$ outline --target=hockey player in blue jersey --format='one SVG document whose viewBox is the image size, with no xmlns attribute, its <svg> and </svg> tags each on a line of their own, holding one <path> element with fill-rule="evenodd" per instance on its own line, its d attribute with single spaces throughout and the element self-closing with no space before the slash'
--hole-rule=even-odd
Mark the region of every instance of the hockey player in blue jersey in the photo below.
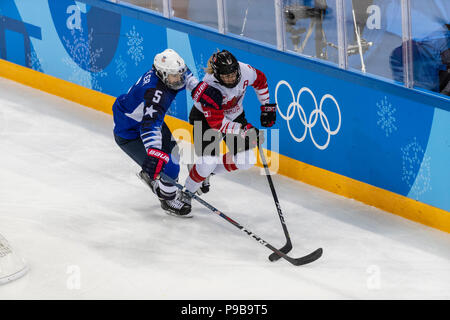
<svg viewBox="0 0 450 320">
<path fill-rule="evenodd" d="M 164 120 L 165 115 L 178 92 L 187 88 L 195 101 L 217 108 L 222 105 L 222 95 L 219 90 L 195 78 L 180 56 L 173 49 L 167 49 L 155 56 L 153 66 L 149 71 L 142 75 L 139 79 L 129 90 L 127 94 L 120 95 L 116 100 L 113 107 L 115 141 L 123 151 L 135 161 L 142 169 L 139 174 L 140 179 L 147 183 L 160 200 L 162 208 L 169 214 L 180 217 L 192 217 L 190 202 L 185 194 L 181 192 L 172 184 L 159 178 L 159 173 L 163 172 L 177 181 L 180 169 L 178 146 Z"/>
</svg>

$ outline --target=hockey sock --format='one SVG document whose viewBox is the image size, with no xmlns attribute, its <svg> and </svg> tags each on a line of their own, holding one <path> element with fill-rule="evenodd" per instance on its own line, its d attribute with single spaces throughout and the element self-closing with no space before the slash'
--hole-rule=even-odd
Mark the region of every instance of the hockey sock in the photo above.
<svg viewBox="0 0 450 320">
<path fill-rule="evenodd" d="M 199 174 L 197 169 L 197 165 L 194 165 L 190 171 L 185 183 L 185 186 L 187 190 L 193 193 L 195 193 L 201 185 L 202 183 L 206 178 Z"/>
<path fill-rule="evenodd" d="M 216 167 L 214 171 L 214 174 L 220 174 L 233 171 L 238 170 L 238 168 L 235 163 L 231 152 L 227 152 L 229 153 L 224 154 L 220 157 L 219 158 L 219 162 Z"/>
<path fill-rule="evenodd" d="M 253 150 L 249 150 L 240 152 L 233 156 L 230 151 L 219 158 L 219 162 L 216 167 L 214 171 L 215 174 L 220 174 L 235 171 L 239 169 L 242 170 L 246 170 L 252 167 L 256 162 L 256 158 L 254 154 Z"/>
<path fill-rule="evenodd" d="M 198 159 L 196 163 L 191 169 L 185 183 L 185 186 L 187 190 L 193 193 L 196 192 L 201 185 L 204 180 L 213 172 L 217 165 L 217 157 L 213 156 L 203 156 Z"/>
<path fill-rule="evenodd" d="M 158 187 L 157 194 L 159 198 L 166 200 L 171 200 L 175 199 L 177 190 L 177 187 L 161 179 L 159 180 L 158 181 Z"/>
</svg>

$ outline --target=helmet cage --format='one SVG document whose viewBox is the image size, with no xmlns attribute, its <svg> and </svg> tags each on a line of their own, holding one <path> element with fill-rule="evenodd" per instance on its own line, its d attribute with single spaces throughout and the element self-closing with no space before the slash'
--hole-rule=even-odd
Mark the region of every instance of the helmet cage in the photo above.
<svg viewBox="0 0 450 320">
<path fill-rule="evenodd" d="M 238 60 L 227 50 L 223 50 L 220 52 L 214 53 L 212 57 L 212 61 L 211 66 L 215 77 L 221 85 L 229 88 L 233 88 L 240 82 L 241 78 L 241 74 Z M 220 75 L 226 75 L 234 72 L 236 72 L 236 77 L 234 82 L 230 84 L 231 83 L 226 83 L 221 79 Z"/>
<path fill-rule="evenodd" d="M 167 49 L 161 53 L 157 54 L 155 57 L 153 66 L 156 71 L 157 76 L 162 80 L 167 87 L 174 90 L 178 90 L 182 88 L 185 84 L 186 74 L 187 68 L 183 60 L 173 49 Z M 180 75 L 179 80 L 175 82 L 169 82 L 169 75 Z"/>
</svg>

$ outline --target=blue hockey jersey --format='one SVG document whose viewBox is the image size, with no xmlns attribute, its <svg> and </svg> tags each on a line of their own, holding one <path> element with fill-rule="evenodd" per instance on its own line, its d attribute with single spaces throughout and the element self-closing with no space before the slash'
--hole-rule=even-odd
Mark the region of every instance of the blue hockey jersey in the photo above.
<svg viewBox="0 0 450 320">
<path fill-rule="evenodd" d="M 116 100 L 113 106 L 114 125 L 114 133 L 122 138 L 131 140 L 136 139 L 140 136 L 146 149 L 154 148 L 161 149 L 162 145 L 161 128 L 166 114 L 177 93 L 181 90 L 187 89 L 191 90 L 198 84 L 198 80 L 187 70 L 185 79 L 185 86 L 179 90 L 173 90 L 167 87 L 159 78 L 156 74 L 156 70 L 153 68 L 140 77 L 138 81 L 131 87 L 127 93 L 119 96 Z"/>
</svg>

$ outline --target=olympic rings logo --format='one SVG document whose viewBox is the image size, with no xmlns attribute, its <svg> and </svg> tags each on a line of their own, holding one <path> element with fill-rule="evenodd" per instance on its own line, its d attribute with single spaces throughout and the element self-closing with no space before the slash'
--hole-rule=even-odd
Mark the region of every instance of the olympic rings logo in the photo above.
<svg viewBox="0 0 450 320">
<path fill-rule="evenodd" d="M 327 148 L 329 144 L 331 136 L 335 135 L 339 132 L 341 125 L 341 113 L 338 102 L 336 100 L 331 94 L 325 94 L 321 99 L 319 105 L 317 103 L 316 97 L 310 89 L 306 87 L 301 88 L 298 93 L 296 100 L 295 98 L 293 90 L 287 81 L 283 80 L 278 82 L 275 91 L 275 97 L 278 107 L 277 109 L 280 115 L 286 121 L 291 137 L 297 142 L 303 142 L 308 132 L 309 132 L 312 141 L 318 149 L 323 150 Z M 322 109 L 324 102 L 328 99 L 332 100 L 337 108 L 339 121 L 336 129 L 332 130 L 330 128 L 330 124 L 327 117 Z M 291 93 L 292 97 L 292 101 L 287 108 L 286 115 L 282 113 L 278 99 L 278 88 L 283 85 L 287 86 Z M 322 145 L 319 145 L 314 138 L 312 133 L 312 129 L 317 123 L 318 118 L 320 118 L 320 122 L 323 128 L 328 135 L 326 142 Z M 300 99 L 303 93 L 309 94 L 312 98 L 314 102 L 315 108 L 309 116 L 308 119 L 305 112 L 300 102 Z M 296 110 L 297 110 L 299 118 L 302 123 L 305 127 L 303 134 L 300 138 L 293 133 L 291 128 L 290 121 L 294 116 Z"/>
</svg>

